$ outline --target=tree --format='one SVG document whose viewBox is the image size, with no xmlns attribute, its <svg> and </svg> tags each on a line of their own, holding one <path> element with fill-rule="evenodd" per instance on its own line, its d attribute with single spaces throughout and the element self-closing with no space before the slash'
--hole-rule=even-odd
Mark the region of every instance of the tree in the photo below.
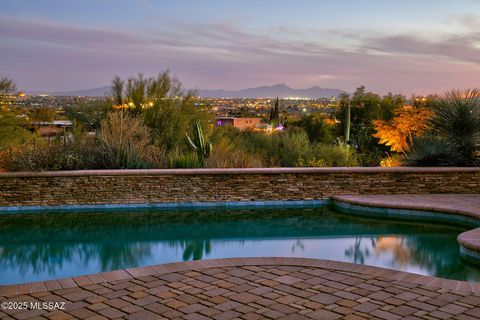
<svg viewBox="0 0 480 320">
<path fill-rule="evenodd" d="M 376 119 L 383 119 L 384 110 L 383 109 L 382 98 L 378 95 L 374 93 L 366 91 L 364 86 L 359 86 L 351 98 L 345 95 L 340 98 L 340 109 L 336 117 L 342 121 L 342 131 L 344 134 L 344 141 L 349 138 L 350 143 L 359 155 L 359 159 L 362 165 L 367 166 L 374 166 L 378 165 L 385 151 L 384 147 L 378 144 L 378 139 L 372 136 L 374 130 L 372 121 Z M 348 121 L 348 112 L 350 108 L 350 125 Z"/>
<path fill-rule="evenodd" d="M 80 132 L 87 131 L 98 131 L 103 120 L 112 109 L 112 105 L 108 102 L 104 101 L 93 101 L 89 102 L 83 102 L 73 106 L 69 106 L 65 108 L 65 114 L 67 118 L 73 122 L 74 128 L 79 128 Z"/>
<path fill-rule="evenodd" d="M 0 147 L 3 147 L 20 144 L 26 141 L 32 137 L 32 132 L 28 130 L 28 122 L 22 117 L 14 111 L 0 109 Z"/>
<path fill-rule="evenodd" d="M 6 95 L 13 93 L 16 91 L 16 85 L 13 80 L 6 77 L 1 77 L 0 80 L 0 107 L 4 106 L 5 101 L 4 100 Z"/>
<path fill-rule="evenodd" d="M 170 75 L 169 71 L 165 71 L 156 77 L 146 78 L 141 74 L 136 77 L 129 78 L 126 82 L 116 76 L 112 82 L 112 93 L 113 103 L 120 106 L 129 113 L 133 115 L 138 115 L 142 117 L 145 123 L 151 130 L 153 137 L 153 142 L 159 147 L 168 151 L 179 149 L 186 150 L 187 146 L 182 143 L 183 139 L 184 133 L 190 129 L 195 122 L 200 121 L 208 134 L 209 128 L 208 123 L 211 122 L 210 115 L 197 106 L 196 92 L 183 90 L 181 83 L 174 77 Z"/>
<path fill-rule="evenodd" d="M 304 129 L 308 136 L 310 142 L 314 143 L 318 142 L 323 143 L 332 143 L 335 139 L 333 133 L 334 126 L 328 123 L 326 116 L 319 113 L 314 114 L 304 115 L 299 121 L 291 123 L 291 125 L 300 127 Z"/>
<path fill-rule="evenodd" d="M 57 114 L 54 109 L 47 107 L 38 107 L 40 108 L 36 108 L 29 110 L 28 111 L 28 115 L 29 119 L 33 122 L 39 122 L 43 121 L 50 122 L 56 119 Z"/>
<path fill-rule="evenodd" d="M 406 153 L 412 145 L 414 136 L 423 134 L 429 127 L 429 123 L 428 122 L 432 115 L 432 112 L 426 108 L 417 108 L 407 105 L 394 110 L 394 117 L 391 121 L 375 120 L 373 122 L 376 132 L 372 135 L 379 139 L 379 143 L 390 147 L 390 151 L 407 154 Z"/>
<path fill-rule="evenodd" d="M 1 77 L 0 80 L 0 147 L 2 147 L 19 144 L 27 140 L 32 134 L 27 128 L 28 124 L 24 117 L 9 108 L 6 104 L 6 95 L 13 94 L 16 90 L 16 86 L 13 80 L 6 77 Z"/>
<path fill-rule="evenodd" d="M 123 107 L 124 103 L 124 82 L 119 76 L 115 76 L 113 80 L 112 81 L 111 91 L 112 95 L 113 105 L 120 108 Z"/>
</svg>

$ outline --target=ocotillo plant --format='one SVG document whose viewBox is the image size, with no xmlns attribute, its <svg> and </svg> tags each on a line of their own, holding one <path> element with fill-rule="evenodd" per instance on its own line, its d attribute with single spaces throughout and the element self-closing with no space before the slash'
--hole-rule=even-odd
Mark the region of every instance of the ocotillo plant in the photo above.
<svg viewBox="0 0 480 320">
<path fill-rule="evenodd" d="M 213 146 L 210 142 L 205 140 L 201 126 L 200 121 L 198 121 L 193 125 L 194 134 L 193 141 L 186 132 L 186 137 L 187 143 L 196 153 L 199 161 L 203 165 L 205 164 L 205 160 L 209 157 L 212 151 Z"/>
</svg>

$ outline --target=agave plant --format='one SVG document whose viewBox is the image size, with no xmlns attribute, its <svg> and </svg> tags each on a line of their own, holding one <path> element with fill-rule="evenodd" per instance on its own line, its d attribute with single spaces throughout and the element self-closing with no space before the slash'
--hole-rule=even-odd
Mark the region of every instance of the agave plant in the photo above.
<svg viewBox="0 0 480 320">
<path fill-rule="evenodd" d="M 448 149 L 455 161 L 455 165 L 465 166 L 480 165 L 480 90 L 474 89 L 472 90 L 454 90 L 444 94 L 441 98 L 436 101 L 435 110 L 435 114 L 431 120 L 431 125 L 433 133 L 445 143 L 445 149 Z"/>
<path fill-rule="evenodd" d="M 202 165 L 205 164 L 205 160 L 209 157 L 212 151 L 213 145 L 209 141 L 205 140 L 201 126 L 200 121 L 198 121 L 193 125 L 194 132 L 194 136 L 193 141 L 186 132 L 186 137 L 187 143 L 196 153 L 199 161 Z"/>
<path fill-rule="evenodd" d="M 413 140 L 412 147 L 409 151 L 408 155 L 405 160 L 405 164 L 408 166 L 454 166 L 458 161 L 457 157 L 448 148 L 445 142 L 437 136 L 429 135 L 416 137 Z"/>
</svg>

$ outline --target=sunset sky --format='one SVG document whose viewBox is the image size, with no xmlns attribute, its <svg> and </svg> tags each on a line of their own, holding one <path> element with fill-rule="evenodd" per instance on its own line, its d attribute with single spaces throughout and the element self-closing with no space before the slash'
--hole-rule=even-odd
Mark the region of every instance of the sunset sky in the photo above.
<svg viewBox="0 0 480 320">
<path fill-rule="evenodd" d="M 187 1 L 133 0 L 129 1 L 109 0 L 8 1 L 0 0 L 0 74 L 14 79 L 20 89 L 56 91 L 84 89 L 108 85 L 115 74 L 125 77 L 141 72 L 149 76 L 170 68 L 187 88 L 218 89 L 236 89 L 281 83 L 297 88 L 304 88 L 314 86 L 337 88 L 351 92 L 362 83 L 370 90 L 382 93 L 390 91 L 408 94 L 436 93 L 453 88 L 480 87 L 480 0 L 290 0 Z"/>
</svg>

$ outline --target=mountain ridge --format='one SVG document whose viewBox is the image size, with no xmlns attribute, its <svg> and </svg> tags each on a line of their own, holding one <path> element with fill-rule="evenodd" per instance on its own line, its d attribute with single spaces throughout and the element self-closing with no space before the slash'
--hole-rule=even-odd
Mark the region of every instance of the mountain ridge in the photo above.
<svg viewBox="0 0 480 320">
<path fill-rule="evenodd" d="M 294 89 L 283 83 L 279 83 L 271 86 L 262 86 L 249 88 L 238 90 L 232 90 L 216 89 L 218 90 L 202 89 L 198 90 L 199 95 L 200 97 L 209 98 L 273 98 L 277 97 L 282 98 L 292 97 L 307 98 L 330 98 L 334 96 L 338 96 L 345 91 L 339 89 L 327 88 L 322 88 L 318 86 L 314 86 L 303 89 Z M 33 91 L 26 91 L 30 94 L 46 94 L 54 96 L 79 96 L 104 97 L 109 95 L 110 91 L 110 86 L 101 86 L 103 87 L 89 89 L 69 91 L 57 92 Z"/>
<path fill-rule="evenodd" d="M 334 96 L 338 96 L 345 91 L 339 89 L 323 88 L 316 86 L 304 89 L 295 89 L 290 87 L 283 83 L 282 83 L 271 86 L 262 86 L 238 90 L 226 90 L 222 89 L 214 90 L 200 90 L 198 94 L 202 97 L 221 98 L 273 98 L 277 97 L 282 98 L 292 97 L 309 98 L 324 98 L 322 97 L 330 98 Z"/>
</svg>

